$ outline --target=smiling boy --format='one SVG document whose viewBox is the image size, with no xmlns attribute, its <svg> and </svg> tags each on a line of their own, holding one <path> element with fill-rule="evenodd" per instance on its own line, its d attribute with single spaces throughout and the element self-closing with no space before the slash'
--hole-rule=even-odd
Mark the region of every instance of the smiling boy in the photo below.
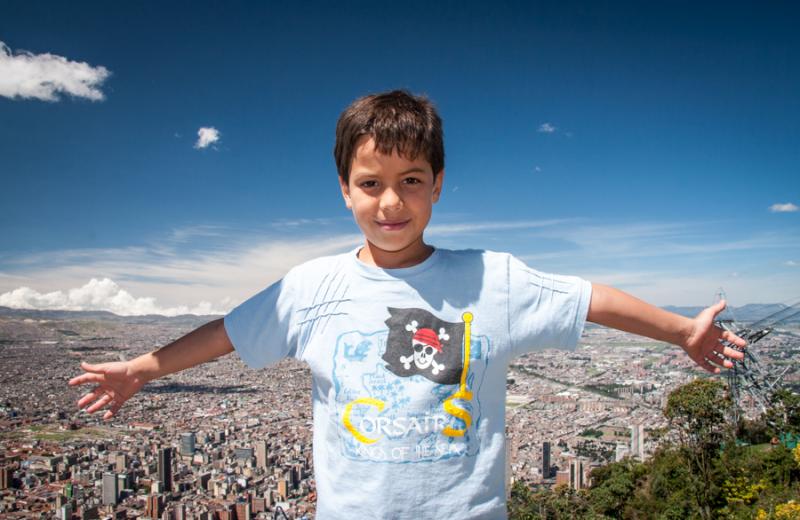
<svg viewBox="0 0 800 520">
<path fill-rule="evenodd" d="M 517 356 L 538 348 L 575 348 L 586 320 L 680 345 L 702 368 L 715 373 L 744 355 L 724 342 L 744 347 L 744 341 L 714 326 L 713 320 L 725 303 L 708 308 L 692 319 L 671 314 L 614 289 L 576 278 L 536 272 L 509 254 L 475 250 L 453 251 L 435 248 L 424 241 L 424 233 L 445 181 L 441 120 L 429 100 L 397 90 L 358 99 L 342 113 L 337 126 L 335 155 L 342 195 L 365 239 L 363 246 L 344 254 L 316 259 L 291 269 L 286 276 L 232 311 L 163 348 L 127 362 L 82 365 L 86 373 L 72 379 L 69 384 L 97 383 L 77 404 L 91 412 L 110 406 L 104 417 L 109 418 L 148 381 L 236 350 L 247 365 L 257 369 L 290 355 L 309 364 L 313 378 L 314 456 L 319 518 L 505 518 L 505 380 L 508 364 Z"/>
</svg>

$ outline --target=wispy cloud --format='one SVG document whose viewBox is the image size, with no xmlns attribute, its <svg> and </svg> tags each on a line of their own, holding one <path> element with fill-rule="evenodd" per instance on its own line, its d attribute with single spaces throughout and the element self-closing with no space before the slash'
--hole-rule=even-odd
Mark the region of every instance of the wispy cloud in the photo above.
<svg viewBox="0 0 800 520">
<path fill-rule="evenodd" d="M 553 133 L 556 131 L 556 127 L 550 123 L 548 122 L 544 122 L 538 127 L 537 132 L 542 133 Z"/>
<path fill-rule="evenodd" d="M 799 265 L 798 262 L 796 262 L 792 260 L 787 260 L 789 261 L 784 262 L 784 265 L 788 267 L 796 267 Z"/>
<path fill-rule="evenodd" d="M 473 222 L 461 224 L 442 224 L 432 225 L 428 227 L 426 236 L 443 236 L 459 234 L 482 233 L 490 231 L 517 230 L 532 229 L 550 227 L 571 221 L 567 219 L 549 219 L 551 220 L 529 221 L 484 222 Z"/>
<path fill-rule="evenodd" d="M 64 57 L 48 53 L 36 54 L 25 51 L 13 51 L 4 43 L 0 41 L 0 95 L 9 98 L 36 99 L 46 101 L 58 101 L 60 93 L 96 101 L 104 100 L 104 95 L 100 88 L 103 83 L 110 75 L 110 71 L 102 66 L 92 66 L 84 62 L 71 61 Z"/>
<path fill-rule="evenodd" d="M 797 212 L 800 208 L 796 205 L 792 203 L 777 203 L 772 205 L 768 208 L 770 212 L 778 213 L 791 212 Z"/>
<path fill-rule="evenodd" d="M 220 132 L 216 128 L 212 127 L 200 127 L 197 133 L 198 138 L 194 146 L 197 149 L 204 149 L 216 143 L 220 140 Z"/>
<path fill-rule="evenodd" d="M 597 225 L 577 223 L 566 228 L 543 232 L 548 238 L 557 238 L 572 244 L 580 251 L 595 258 L 631 258 L 664 257 L 681 255 L 722 254 L 738 251 L 791 248 L 796 247 L 798 237 L 793 234 L 765 233 L 732 240 L 724 236 L 718 236 L 708 229 L 710 223 L 655 222 L 651 223 L 617 224 Z M 565 255 L 575 256 L 576 250 L 565 251 Z"/>
<path fill-rule="evenodd" d="M 674 270 L 657 268 L 642 270 L 593 270 L 580 273 L 583 277 L 594 282 L 610 285 L 629 292 L 646 301 L 659 305 L 711 305 L 720 286 L 724 287 L 729 305 L 738 306 L 750 303 L 776 303 L 796 297 L 798 285 L 796 277 L 781 273 L 751 274 L 746 276 L 741 273 L 719 273 L 707 272 L 691 273 Z"/>
</svg>

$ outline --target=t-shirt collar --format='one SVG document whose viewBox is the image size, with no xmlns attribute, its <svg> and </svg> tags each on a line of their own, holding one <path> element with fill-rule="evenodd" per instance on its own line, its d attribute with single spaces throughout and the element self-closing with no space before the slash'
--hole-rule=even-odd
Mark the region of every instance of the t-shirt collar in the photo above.
<svg viewBox="0 0 800 520">
<path fill-rule="evenodd" d="M 355 273 L 362 277 L 379 280 L 404 280 L 415 276 L 431 268 L 437 264 L 441 256 L 439 249 L 434 247 L 433 251 L 425 260 L 418 264 L 409 267 L 388 269 L 368 264 L 358 259 L 358 253 L 363 246 L 358 246 L 349 253 L 348 258 L 351 265 Z"/>
</svg>

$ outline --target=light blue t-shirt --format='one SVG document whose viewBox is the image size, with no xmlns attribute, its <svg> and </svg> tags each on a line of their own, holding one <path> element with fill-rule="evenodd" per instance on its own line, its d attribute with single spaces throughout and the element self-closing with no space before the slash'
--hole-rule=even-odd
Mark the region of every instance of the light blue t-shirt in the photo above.
<svg viewBox="0 0 800 520">
<path fill-rule="evenodd" d="M 505 468 L 505 401 L 507 368 L 512 359 L 523 353 L 542 348 L 574 348 L 582 332 L 591 296 L 591 284 L 580 278 L 539 273 L 508 254 L 474 250 L 455 251 L 438 249 L 424 262 L 406 269 L 382 269 L 359 262 L 355 252 L 316 259 L 294 268 L 282 279 L 237 307 L 224 318 L 225 329 L 239 355 L 249 367 L 261 368 L 289 355 L 307 362 L 313 375 L 314 457 L 318 519 L 359 518 L 402 519 L 506 519 Z"/>
</svg>

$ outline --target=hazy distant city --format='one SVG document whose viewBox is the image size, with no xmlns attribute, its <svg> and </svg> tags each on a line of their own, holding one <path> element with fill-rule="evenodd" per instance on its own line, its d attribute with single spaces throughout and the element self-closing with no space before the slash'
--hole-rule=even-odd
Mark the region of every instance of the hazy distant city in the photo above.
<svg viewBox="0 0 800 520">
<path fill-rule="evenodd" d="M 315 502 L 312 451 L 311 382 L 309 370 L 299 362 L 289 360 L 260 371 L 248 370 L 235 354 L 149 384 L 109 422 L 77 410 L 76 401 L 91 387 L 69 388 L 66 381 L 79 373 L 79 361 L 101 362 L 129 359 L 161 346 L 207 321 L 211 317 L 119 317 L 104 313 L 39 312 L 0 309 L 0 516 L 7 518 L 122 518 L 197 519 L 314 518 Z M 532 485 L 588 487 L 591 468 L 627 456 L 646 458 L 656 445 L 659 431 L 667 425 L 660 411 L 670 390 L 703 374 L 677 347 L 590 325 L 575 352 L 546 350 L 519 357 L 509 368 L 507 379 L 508 481 L 522 480 Z M 800 354 L 800 327 L 794 322 L 756 345 L 759 356 L 776 373 L 788 367 L 784 380 L 789 385 L 800 385 L 800 374 L 794 365 Z"/>
</svg>

